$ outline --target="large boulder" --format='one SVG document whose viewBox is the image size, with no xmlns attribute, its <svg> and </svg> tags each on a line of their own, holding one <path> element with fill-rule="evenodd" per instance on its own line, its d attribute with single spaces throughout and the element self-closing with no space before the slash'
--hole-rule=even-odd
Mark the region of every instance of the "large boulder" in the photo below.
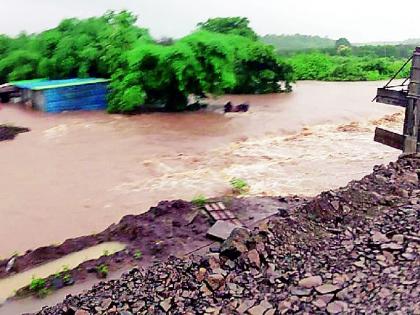
<svg viewBox="0 0 420 315">
<path fill-rule="evenodd" d="M 237 228 L 232 231 L 230 236 L 222 245 L 220 251 L 221 255 L 233 260 L 239 257 L 243 253 L 248 252 L 248 245 L 251 241 L 251 234 L 249 230 L 244 228 Z"/>
</svg>

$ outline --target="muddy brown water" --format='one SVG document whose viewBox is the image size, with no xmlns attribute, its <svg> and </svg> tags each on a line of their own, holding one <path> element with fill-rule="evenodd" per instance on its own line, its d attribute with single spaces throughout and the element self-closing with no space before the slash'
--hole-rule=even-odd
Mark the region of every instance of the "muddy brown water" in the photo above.
<svg viewBox="0 0 420 315">
<path fill-rule="evenodd" d="M 213 102 L 222 105 L 229 99 L 236 103 L 247 101 L 252 105 L 249 113 L 224 115 L 216 111 L 172 114 L 161 113 L 133 116 L 111 115 L 102 112 L 49 114 L 35 112 L 13 105 L 4 105 L 0 110 L 0 124 L 7 123 L 30 128 L 31 132 L 18 135 L 15 140 L 0 142 L 0 257 L 8 257 L 14 253 L 46 245 L 60 243 L 65 239 L 100 231 L 127 214 L 142 213 L 162 199 L 190 199 L 196 195 L 217 196 L 229 191 L 229 180 L 233 177 L 242 177 L 248 181 L 253 195 L 276 194 L 297 194 L 314 195 L 324 190 L 337 187 L 369 173 L 374 165 L 395 160 L 400 152 L 372 142 L 375 124 L 384 124 L 393 129 L 401 128 L 401 111 L 397 108 L 370 102 L 381 82 L 332 83 L 300 82 L 291 94 L 255 96 L 226 96 Z M 370 121 L 393 113 L 398 113 L 388 120 Z"/>
</svg>

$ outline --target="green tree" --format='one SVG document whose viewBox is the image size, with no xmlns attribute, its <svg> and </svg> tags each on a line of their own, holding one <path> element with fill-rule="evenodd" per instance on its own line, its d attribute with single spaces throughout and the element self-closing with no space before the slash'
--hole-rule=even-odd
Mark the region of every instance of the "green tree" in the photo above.
<svg viewBox="0 0 420 315">
<path fill-rule="evenodd" d="M 255 42 L 238 38 L 237 37 L 236 41 L 232 39 L 230 44 L 236 48 L 235 59 L 235 65 L 236 85 L 228 92 L 243 94 L 247 93 L 250 94 L 276 93 L 281 91 L 281 87 L 278 81 L 284 81 L 286 90 L 290 89 L 289 83 L 293 80 L 292 69 L 290 65 L 282 61 L 276 53 L 274 47 L 263 44 L 260 42 Z"/>
<path fill-rule="evenodd" d="M 151 38 L 147 30 L 136 26 L 137 17 L 128 11 L 116 12 L 111 11 L 103 16 L 84 19 L 65 19 L 57 27 L 38 34 L 30 35 L 23 33 L 15 38 L 0 35 L 0 83 L 12 80 L 43 78 L 60 79 L 78 77 L 101 77 L 110 78 L 108 110 L 112 112 L 133 112 L 143 105 L 164 106 L 167 110 L 176 111 L 185 109 L 190 95 L 203 97 L 209 94 L 217 95 L 229 92 L 242 93 L 265 93 L 282 91 L 279 81 L 285 81 L 285 90 L 289 89 L 289 83 L 293 78 L 293 68 L 278 57 L 273 47 L 260 42 L 255 32 L 250 28 L 248 19 L 236 17 L 211 19 L 199 25 L 199 30 L 179 40 L 155 41 Z"/>
<path fill-rule="evenodd" d="M 34 77 L 38 74 L 36 71 L 39 59 L 39 55 L 34 52 L 23 50 L 17 50 L 12 52 L 0 61 L 0 78 L 6 78 L 11 81 L 21 80 Z"/>
<path fill-rule="evenodd" d="M 233 63 L 233 51 L 229 46 L 226 36 L 221 34 L 213 34 L 205 32 L 198 32 L 187 37 L 170 46 L 163 46 L 158 44 L 139 41 L 127 55 L 128 71 L 123 73 L 120 81 L 110 83 L 116 94 L 111 100 L 109 111 L 114 112 L 119 111 L 128 112 L 136 110 L 141 104 L 162 105 L 168 110 L 175 111 L 184 109 L 187 104 L 189 94 L 202 95 L 206 92 L 215 93 L 222 93 L 227 87 L 232 87 L 235 81 Z"/>
<path fill-rule="evenodd" d="M 350 56 L 352 52 L 352 51 L 351 47 L 343 45 L 341 45 L 337 47 L 337 54 L 341 56 Z"/>
<path fill-rule="evenodd" d="M 199 23 L 197 26 L 202 30 L 217 33 L 236 35 L 246 37 L 252 40 L 257 40 L 258 36 L 253 29 L 249 26 L 250 22 L 248 18 L 242 17 L 230 17 L 226 18 L 216 18 L 210 19 L 205 22 Z"/>
<path fill-rule="evenodd" d="M 339 38 L 335 43 L 335 47 L 337 48 L 341 46 L 351 47 L 351 43 L 345 38 Z"/>
</svg>

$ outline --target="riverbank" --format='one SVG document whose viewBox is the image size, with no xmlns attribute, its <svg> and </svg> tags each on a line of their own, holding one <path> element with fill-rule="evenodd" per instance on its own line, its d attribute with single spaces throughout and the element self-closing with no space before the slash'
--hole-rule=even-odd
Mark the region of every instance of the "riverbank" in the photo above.
<svg viewBox="0 0 420 315">
<path fill-rule="evenodd" d="M 403 314 L 414 314 L 420 311 L 418 303 L 419 295 L 418 276 L 420 271 L 419 266 L 420 232 L 417 220 L 420 212 L 420 156 L 413 155 L 403 157 L 387 166 L 376 166 L 372 174 L 358 181 L 352 181 L 345 187 L 323 193 L 305 204 L 286 210 L 279 211 L 277 215 L 251 231 L 246 229 L 236 229 L 227 241 L 222 244 L 218 253 L 208 253 L 202 256 L 194 256 L 183 259 L 173 258 L 144 269 L 134 269 L 117 280 L 97 285 L 87 292 L 76 296 L 69 296 L 55 307 L 42 309 L 38 314 L 95 314 L 123 312 L 127 314 L 161 314 L 179 312 L 187 314 L 204 313 L 214 314 L 225 313 L 233 314 L 316 313 L 326 312 L 330 314 L 349 313 L 399 312 Z"/>
<path fill-rule="evenodd" d="M 84 236 L 74 239 L 70 239 L 59 245 L 39 248 L 33 251 L 29 251 L 21 256 L 0 261 L 0 300 L 10 297 L 6 303 L 0 307 L 0 314 L 13 313 L 19 313 L 38 310 L 27 303 L 30 297 L 44 295 L 45 304 L 53 305 L 65 296 L 65 289 L 70 286 L 74 286 L 73 292 L 79 292 L 89 283 L 101 276 L 98 272 L 100 266 L 106 266 L 107 274 L 111 276 L 138 266 L 147 267 L 159 261 L 164 261 L 170 256 L 184 257 L 210 248 L 218 244 L 215 240 L 207 237 L 207 232 L 214 223 L 201 209 L 186 201 L 178 200 L 161 202 L 144 214 L 126 216 L 118 223 L 114 224 L 99 234 Z M 287 210 L 303 203 L 309 199 L 298 197 L 268 197 L 236 198 L 232 196 L 226 196 L 212 201 L 223 202 L 231 210 L 244 226 L 252 228 L 260 221 L 276 213 L 279 208 Z M 32 277 L 46 280 L 41 290 L 32 290 L 29 285 Z M 94 251 L 98 253 L 96 258 L 87 258 L 87 251 Z M 112 244 L 117 244 L 119 249 L 111 252 Z M 98 251 L 96 247 L 101 247 L 103 251 Z M 38 304 L 42 301 L 35 301 L 34 305 Z M 23 283 L 26 274 L 27 281 Z M 12 289 L 16 290 L 15 297 Z M 80 261 L 76 265 L 73 261 Z"/>
<path fill-rule="evenodd" d="M 9 240 L 0 244 L 0 258 L 6 258 L 17 252 L 23 254 L 26 250 L 63 242 L 67 239 L 83 235 L 96 234 L 125 215 L 138 214 L 157 204 L 161 200 L 190 199 L 200 194 L 210 197 L 223 195 L 230 189 L 229 180 L 234 177 L 244 178 L 250 185 L 251 196 L 295 194 L 313 196 L 327 189 L 339 187 L 370 172 L 373 165 L 395 160 L 400 152 L 372 142 L 373 130 L 377 123 L 400 131 L 402 115 L 389 120 L 373 121 L 400 112 L 397 108 L 369 102 L 382 82 L 336 83 L 310 82 L 298 82 L 292 94 L 249 96 L 227 96 L 216 100 L 214 104 L 224 104 L 228 100 L 238 103 L 247 101 L 251 104 L 250 113 L 224 115 L 217 112 L 205 112 L 169 114 L 162 113 L 134 116 L 108 115 L 104 113 L 66 113 L 55 115 L 29 111 L 6 104 L 1 110 L 0 123 L 9 123 L 30 128 L 32 132 L 21 134 L 14 140 L 1 143 L 0 214 L 0 238 Z"/>
</svg>

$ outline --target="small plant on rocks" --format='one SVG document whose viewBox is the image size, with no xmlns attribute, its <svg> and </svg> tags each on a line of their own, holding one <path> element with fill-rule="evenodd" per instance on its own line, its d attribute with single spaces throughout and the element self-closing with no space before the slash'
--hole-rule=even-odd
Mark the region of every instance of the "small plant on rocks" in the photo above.
<svg viewBox="0 0 420 315">
<path fill-rule="evenodd" d="M 69 283 L 72 279 L 71 273 L 68 266 L 64 265 L 66 266 L 63 266 L 63 270 L 61 271 L 60 275 L 64 283 Z"/>
<path fill-rule="evenodd" d="M 29 288 L 37 297 L 42 298 L 46 297 L 50 292 L 50 291 L 46 286 L 46 281 L 45 279 L 37 278 L 33 277 L 29 286 Z"/>
<path fill-rule="evenodd" d="M 109 270 L 108 266 L 106 264 L 103 264 L 96 266 L 96 270 L 99 277 L 102 278 L 106 278 L 108 276 Z"/>
<path fill-rule="evenodd" d="M 137 260 L 140 260 L 141 259 L 143 255 L 141 251 L 140 250 L 136 250 L 134 254 L 134 258 Z"/>
<path fill-rule="evenodd" d="M 191 201 L 193 205 L 200 208 L 204 206 L 207 202 L 207 198 L 203 195 L 199 195 L 197 196 Z"/>
<path fill-rule="evenodd" d="M 250 188 L 249 184 L 243 179 L 241 178 L 232 178 L 230 182 L 232 189 L 233 193 L 238 194 L 244 194 L 248 192 Z"/>
</svg>

